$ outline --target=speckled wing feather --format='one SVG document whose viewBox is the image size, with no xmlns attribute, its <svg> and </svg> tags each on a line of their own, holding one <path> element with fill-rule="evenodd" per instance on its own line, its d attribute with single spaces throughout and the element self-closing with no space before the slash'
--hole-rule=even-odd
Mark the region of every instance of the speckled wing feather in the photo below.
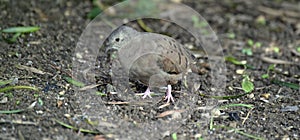
<svg viewBox="0 0 300 140">
<path fill-rule="evenodd" d="M 186 71 L 188 69 L 190 61 L 191 58 L 181 44 L 179 43 L 174 39 L 166 36 L 162 36 L 162 38 L 157 40 L 156 41 L 157 47 L 162 47 L 164 50 L 163 54 L 160 57 L 159 61 L 157 62 L 161 69 L 170 74 L 179 74 Z"/>
</svg>

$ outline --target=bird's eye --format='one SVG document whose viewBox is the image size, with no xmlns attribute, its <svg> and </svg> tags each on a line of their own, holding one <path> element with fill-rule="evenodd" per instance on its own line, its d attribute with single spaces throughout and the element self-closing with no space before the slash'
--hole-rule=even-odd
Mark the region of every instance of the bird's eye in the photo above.
<svg viewBox="0 0 300 140">
<path fill-rule="evenodd" d="M 115 38 L 115 41 L 118 42 L 120 41 L 120 38 Z"/>
</svg>

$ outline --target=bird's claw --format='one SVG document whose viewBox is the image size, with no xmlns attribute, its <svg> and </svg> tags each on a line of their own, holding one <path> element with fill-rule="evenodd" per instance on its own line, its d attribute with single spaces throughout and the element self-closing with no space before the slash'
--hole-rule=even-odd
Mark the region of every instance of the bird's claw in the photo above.
<svg viewBox="0 0 300 140">
<path fill-rule="evenodd" d="M 171 94 L 170 95 L 166 95 L 165 99 L 163 100 L 167 100 L 167 103 L 171 102 L 169 101 L 171 100 L 174 104 L 174 100 Z"/>
<path fill-rule="evenodd" d="M 170 101 L 171 100 L 174 104 L 174 99 L 171 93 L 171 89 L 172 91 L 171 86 L 172 85 L 168 85 L 167 87 L 167 91 L 166 92 L 167 94 L 164 99 L 165 101 L 166 99 L 168 104 Z M 147 97 L 152 98 L 151 95 L 152 91 L 151 93 L 149 86 L 146 91 L 143 93 L 143 97 L 141 98 L 145 99 Z"/>
<path fill-rule="evenodd" d="M 144 93 L 142 98 L 145 99 L 146 97 L 153 98 L 151 96 L 151 92 L 149 88 L 149 86 L 146 91 Z"/>
<path fill-rule="evenodd" d="M 167 93 L 166 91 L 167 94 L 164 100 L 167 100 L 167 104 L 168 102 L 169 104 L 170 100 L 174 103 L 174 101 L 173 97 L 171 93 L 171 85 L 168 85 L 167 88 Z"/>
</svg>

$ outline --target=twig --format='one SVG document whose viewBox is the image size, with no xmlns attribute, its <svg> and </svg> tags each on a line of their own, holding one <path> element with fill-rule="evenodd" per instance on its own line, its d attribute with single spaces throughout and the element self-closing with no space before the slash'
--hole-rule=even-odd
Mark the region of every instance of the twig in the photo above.
<svg viewBox="0 0 300 140">
<path fill-rule="evenodd" d="M 87 90 L 92 89 L 102 84 L 94 84 L 92 85 L 85 86 L 79 89 L 79 91 L 83 91 Z"/>
<path fill-rule="evenodd" d="M 112 105 L 125 105 L 123 104 L 127 105 L 131 102 L 108 102 L 105 104 Z"/>
<path fill-rule="evenodd" d="M 270 58 L 263 55 L 259 58 L 263 59 L 261 60 L 269 63 L 278 64 L 295 64 L 295 63 L 288 61 L 277 59 Z"/>
<path fill-rule="evenodd" d="M 246 116 L 246 119 L 245 117 L 242 123 L 243 126 L 245 122 L 249 117 L 250 113 L 253 109 L 252 107 L 248 112 Z"/>
<path fill-rule="evenodd" d="M 166 116 L 171 115 L 177 112 L 180 113 L 184 112 L 186 110 L 168 110 L 170 111 L 166 111 L 156 116 L 157 118 L 161 118 Z"/>
</svg>

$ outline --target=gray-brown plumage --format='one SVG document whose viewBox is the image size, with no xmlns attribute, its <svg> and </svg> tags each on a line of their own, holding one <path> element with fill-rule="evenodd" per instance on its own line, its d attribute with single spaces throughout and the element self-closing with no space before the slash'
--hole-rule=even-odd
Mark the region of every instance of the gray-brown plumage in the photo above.
<svg viewBox="0 0 300 140">
<path fill-rule="evenodd" d="M 188 71 L 191 65 L 190 64 L 192 61 L 191 56 L 183 46 L 174 39 L 170 37 L 164 35 L 153 33 L 139 32 L 130 27 L 126 26 L 121 26 L 113 32 L 108 38 L 106 43 L 107 47 L 107 50 L 117 50 L 120 63 L 127 72 L 128 70 L 129 78 L 140 81 L 142 83 L 148 86 L 148 87 L 144 94 L 143 98 L 150 97 L 150 86 L 167 86 L 167 94 L 165 98 L 168 103 L 171 99 L 174 103 L 174 100 L 171 94 L 171 85 L 176 84 L 182 78 L 182 74 Z"/>
</svg>

